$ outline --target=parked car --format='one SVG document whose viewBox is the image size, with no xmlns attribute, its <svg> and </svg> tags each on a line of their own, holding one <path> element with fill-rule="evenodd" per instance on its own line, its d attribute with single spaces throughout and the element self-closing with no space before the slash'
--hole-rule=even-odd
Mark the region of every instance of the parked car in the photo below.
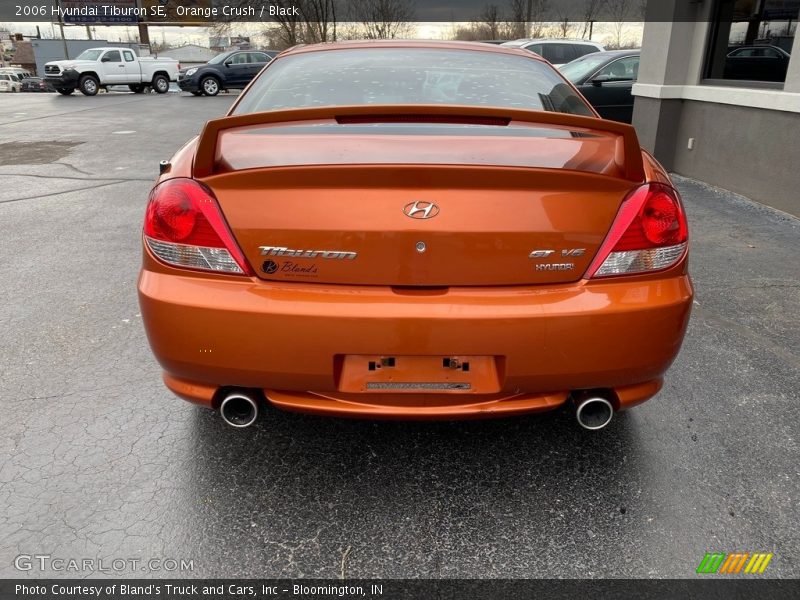
<svg viewBox="0 0 800 600">
<path fill-rule="evenodd" d="M 774 81 L 781 82 L 785 80 L 790 58 L 790 54 L 778 46 L 767 45 L 740 46 L 729 52 L 725 60 L 724 79 L 767 81 Z"/>
<path fill-rule="evenodd" d="M 42 78 L 36 77 L 29 77 L 21 80 L 21 90 L 24 92 L 55 92 L 55 88 L 49 83 Z"/>
<path fill-rule="evenodd" d="M 162 94 L 168 92 L 170 81 L 176 80 L 180 66 L 176 60 L 169 58 L 138 57 L 131 49 L 116 47 L 86 49 L 74 60 L 53 61 L 46 63 L 44 70 L 45 78 L 58 92 L 64 95 L 72 94 L 77 87 L 86 96 L 95 96 L 100 89 L 113 85 L 127 85 L 134 93 L 142 93 L 147 86 Z"/>
<path fill-rule="evenodd" d="M 590 54 L 562 66 L 560 70 L 563 76 L 572 82 L 603 118 L 631 124 L 634 100 L 631 88 L 638 78 L 640 50 L 619 50 L 601 52 Z"/>
<path fill-rule="evenodd" d="M 236 50 L 226 53 L 220 54 L 206 64 L 181 70 L 178 77 L 178 84 L 182 91 L 186 91 L 198 96 L 202 95 L 216 96 L 221 90 L 242 89 L 279 53 L 275 51 Z"/>
<path fill-rule="evenodd" d="M 583 40 L 532 38 L 528 39 L 519 39 L 503 43 L 502 46 L 522 48 L 535 53 L 549 61 L 554 66 L 558 67 L 584 55 L 605 50 L 603 46 L 594 42 Z"/>
<path fill-rule="evenodd" d="M 0 76 L 0 92 L 19 92 L 21 89 L 21 85 L 14 75 L 6 73 L 2 73 Z"/>
<path fill-rule="evenodd" d="M 26 69 L 19 67 L 2 67 L 0 70 L 0 74 L 4 73 L 7 74 L 12 74 L 16 76 L 17 80 L 21 81 L 22 79 L 27 78 L 32 76 L 32 73 Z"/>
<path fill-rule="evenodd" d="M 583 427 L 602 429 L 615 413 L 656 395 L 682 341 L 692 305 L 692 285 L 687 270 L 687 223 L 679 195 L 664 169 L 640 147 L 632 126 L 601 119 L 550 64 L 536 55 L 500 46 L 459 42 L 373 41 L 299 46 L 280 54 L 236 100 L 226 116 L 212 120 L 164 165 L 149 198 L 144 219 L 142 266 L 138 286 L 141 313 L 151 348 L 163 368 L 165 384 L 180 397 L 220 411 L 227 424 L 245 428 L 268 404 L 293 411 L 354 417 L 427 419 L 507 416 L 553 409 L 571 402 Z"/>
</svg>

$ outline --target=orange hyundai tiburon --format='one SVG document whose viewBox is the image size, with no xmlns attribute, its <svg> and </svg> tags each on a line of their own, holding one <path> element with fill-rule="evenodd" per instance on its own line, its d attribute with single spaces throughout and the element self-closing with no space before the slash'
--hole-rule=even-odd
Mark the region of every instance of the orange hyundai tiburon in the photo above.
<svg viewBox="0 0 800 600">
<path fill-rule="evenodd" d="M 152 350 L 163 368 L 166 385 L 180 397 L 218 410 L 229 424 L 242 427 L 252 424 L 264 405 L 317 414 L 377 418 L 465 418 L 524 414 L 574 403 L 579 423 L 590 430 L 605 427 L 615 413 L 656 395 L 680 347 L 689 320 L 693 290 L 687 270 L 688 229 L 682 203 L 665 170 L 639 146 L 633 127 L 600 119 L 581 95 L 549 63 L 526 51 L 481 44 L 395 41 L 306 46 L 283 52 L 246 89 L 225 117 L 211 121 L 166 164 L 149 198 L 143 231 L 144 259 L 138 286 L 142 313 Z"/>
</svg>

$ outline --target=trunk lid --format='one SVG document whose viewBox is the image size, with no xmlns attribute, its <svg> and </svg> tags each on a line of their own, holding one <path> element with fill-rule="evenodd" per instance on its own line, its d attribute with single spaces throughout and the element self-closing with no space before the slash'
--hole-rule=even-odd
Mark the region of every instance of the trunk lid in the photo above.
<svg viewBox="0 0 800 600">
<path fill-rule="evenodd" d="M 619 138 L 614 135 L 511 122 L 512 127 L 469 123 L 342 124 L 328 119 L 309 122 L 251 127 L 222 131 L 215 147 L 214 174 L 204 179 L 216 196 L 237 241 L 259 277 L 266 280 L 411 287 L 484 286 L 568 283 L 580 279 L 603 241 L 626 194 L 636 185 L 624 175 Z"/>
</svg>

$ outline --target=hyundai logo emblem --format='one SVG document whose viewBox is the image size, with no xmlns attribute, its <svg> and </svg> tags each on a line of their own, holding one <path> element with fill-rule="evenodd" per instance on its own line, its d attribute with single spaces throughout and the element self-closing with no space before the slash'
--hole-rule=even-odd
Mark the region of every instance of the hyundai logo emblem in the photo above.
<svg viewBox="0 0 800 600">
<path fill-rule="evenodd" d="M 435 217 L 439 212 L 439 206 L 433 203 L 426 201 L 416 201 L 406 205 L 403 209 L 404 214 L 410 218 L 421 219 L 429 219 Z"/>
</svg>

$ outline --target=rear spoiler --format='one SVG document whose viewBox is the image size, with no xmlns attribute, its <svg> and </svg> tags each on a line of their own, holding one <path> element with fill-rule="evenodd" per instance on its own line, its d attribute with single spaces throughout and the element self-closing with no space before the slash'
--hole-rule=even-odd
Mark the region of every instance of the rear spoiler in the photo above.
<svg viewBox="0 0 800 600">
<path fill-rule="evenodd" d="M 290 122 L 335 119 L 340 122 L 388 122 L 409 121 L 416 117 L 425 122 L 439 119 L 443 122 L 487 122 L 498 125 L 506 125 L 512 121 L 517 121 L 617 135 L 620 141 L 615 159 L 627 180 L 641 183 L 644 179 L 644 169 L 640 146 L 634 128 L 630 125 L 597 118 L 556 112 L 457 105 L 359 105 L 304 108 L 262 112 L 223 117 L 207 121 L 199 137 L 193 165 L 193 177 L 200 178 L 211 176 L 214 172 L 219 134 L 226 130 L 243 127 Z"/>
</svg>

